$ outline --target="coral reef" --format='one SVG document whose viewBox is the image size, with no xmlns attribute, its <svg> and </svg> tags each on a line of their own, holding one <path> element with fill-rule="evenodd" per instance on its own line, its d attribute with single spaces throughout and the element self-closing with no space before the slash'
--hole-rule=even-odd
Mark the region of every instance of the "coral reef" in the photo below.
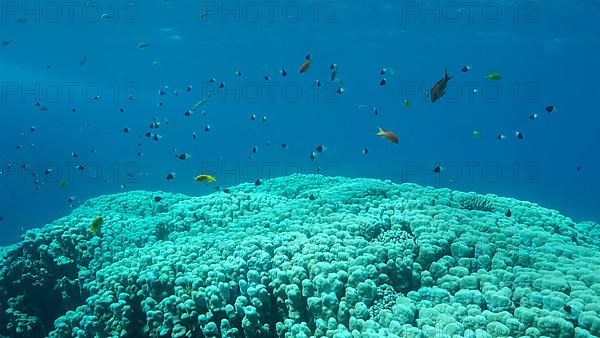
<svg viewBox="0 0 600 338">
<path fill-rule="evenodd" d="M 461 208 L 467 210 L 477 210 L 487 212 L 493 212 L 494 208 L 493 204 L 491 200 L 484 196 L 476 195 L 478 196 L 473 196 L 463 197 L 460 201 Z"/>
<path fill-rule="evenodd" d="M 473 200 L 473 194 L 370 179 L 352 179 L 314 175 L 295 175 L 264 181 L 262 185 L 244 184 L 203 197 L 139 191 L 103 196 L 87 201 L 73 213 L 42 228 L 28 231 L 21 242 L 0 251 L 0 334 L 12 337 L 378 337 L 590 337 L 600 335 L 600 259 L 598 252 L 600 225 L 589 222 L 576 224 L 557 212 L 531 203 L 489 195 L 476 198 L 472 205 L 495 207 L 485 213 L 463 208 L 458 201 Z M 95 215 L 103 215 L 102 232 L 95 236 L 88 228 Z M 510 218 L 503 213 L 509 207 L 513 211 Z"/>
</svg>

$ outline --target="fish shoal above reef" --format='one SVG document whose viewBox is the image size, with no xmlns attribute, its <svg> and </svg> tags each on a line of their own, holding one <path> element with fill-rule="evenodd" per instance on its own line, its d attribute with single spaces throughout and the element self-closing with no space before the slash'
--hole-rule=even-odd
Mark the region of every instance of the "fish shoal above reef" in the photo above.
<svg viewBox="0 0 600 338">
<path fill-rule="evenodd" d="M 427 337 L 502 337 L 513 336 L 588 337 L 600 335 L 600 225 L 590 222 L 576 223 L 558 212 L 516 199 L 366 179 L 353 179 L 312 175 L 295 175 L 262 181 L 260 186 L 250 183 L 231 187 L 230 191 L 197 197 L 161 192 L 134 191 L 89 199 L 69 215 L 39 229 L 28 230 L 21 242 L 0 249 L 0 335 L 15 337 L 147 337 Z M 89 231 L 90 222 L 99 215 L 103 218 L 102 232 L 97 236 Z"/>
</svg>

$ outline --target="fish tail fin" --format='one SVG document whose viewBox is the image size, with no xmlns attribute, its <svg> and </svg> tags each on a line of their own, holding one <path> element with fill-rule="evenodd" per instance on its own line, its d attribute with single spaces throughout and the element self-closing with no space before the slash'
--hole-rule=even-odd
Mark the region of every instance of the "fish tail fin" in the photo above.
<svg viewBox="0 0 600 338">
<path fill-rule="evenodd" d="M 449 81 L 452 77 L 453 76 L 449 76 L 447 70 L 447 66 L 445 69 L 445 73 L 444 77 L 446 81 Z"/>
<path fill-rule="evenodd" d="M 381 128 L 379 127 L 377 127 L 378 131 L 376 134 L 376 135 L 380 135 L 384 134 L 385 131 Z"/>
</svg>

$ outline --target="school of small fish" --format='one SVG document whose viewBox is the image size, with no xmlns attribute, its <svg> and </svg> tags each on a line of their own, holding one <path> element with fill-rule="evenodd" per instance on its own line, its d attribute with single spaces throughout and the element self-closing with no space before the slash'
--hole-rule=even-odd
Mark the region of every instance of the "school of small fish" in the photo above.
<svg viewBox="0 0 600 338">
<path fill-rule="evenodd" d="M 297 71 L 298 76 L 307 77 L 316 72 L 318 68 L 329 73 L 329 82 L 314 78 L 314 85 L 317 89 L 325 83 L 333 85 L 338 96 L 344 94 L 347 86 L 346 82 L 339 77 L 344 69 L 337 63 L 322 63 L 308 52 L 298 64 Z M 152 143 L 161 141 L 164 136 L 161 130 L 170 124 L 168 119 L 155 116 L 147 124 L 147 129 L 141 130 L 128 126 L 121 126 L 119 130 L 125 135 L 138 134 L 137 145 L 140 149 L 145 139 Z M 424 104 L 444 105 L 444 97 L 449 84 L 458 74 L 472 72 L 473 68 L 469 65 L 464 65 L 453 72 L 445 69 L 442 77 L 435 81 L 426 95 L 429 99 Z M 209 93 L 195 98 L 195 103 L 182 112 L 182 118 L 192 120 L 196 113 L 206 117 L 209 112 L 213 94 Z M 393 146 L 401 144 L 401 137 L 394 130 L 399 126 L 372 126 L 377 131 L 370 135 L 362 135 L 366 138 L 376 136 L 389 143 Z M 193 85 L 189 84 L 182 88 L 171 90 L 166 84 L 157 90 L 158 95 L 157 108 L 163 107 L 165 103 L 162 98 L 171 95 L 178 97 L 182 94 L 191 97 L 196 95 Z M 374 76 L 379 76 L 378 87 L 388 87 L 395 77 L 401 76 L 399 68 L 391 65 L 387 65 L 374 70 Z M 206 184 L 217 183 L 219 179 L 214 173 L 198 172 L 192 179 L 198 183 Z M 307 150 L 309 160 L 315 161 L 325 154 L 328 149 L 325 145 L 319 144 Z M 270 71 L 262 76 L 263 80 L 270 81 L 277 76 L 285 79 L 289 74 L 285 67 L 281 67 L 277 72 Z M 186 161 L 203 155 L 194 155 L 172 148 L 176 161 Z M 191 135 L 192 140 L 197 140 L 201 131 L 209 134 L 212 130 L 212 125 L 203 122 Z M 99 216 L 91 222 L 90 231 L 96 235 L 100 235 L 103 218 Z M 247 115 L 252 123 L 266 123 L 269 119 L 267 115 L 252 113 Z M 407 109 L 415 108 L 415 103 L 406 97 L 398 97 L 398 106 Z M 487 72 L 481 78 L 491 81 L 502 81 L 503 77 L 499 72 Z M 224 90 L 228 84 L 215 78 L 209 78 L 206 82 L 214 85 L 217 90 Z M 255 144 L 249 146 L 248 159 L 253 159 L 264 147 Z M 80 56 L 78 67 L 90 67 L 95 60 L 86 56 Z M 374 116 L 379 116 L 379 109 L 365 104 L 360 104 L 358 110 L 371 110 Z M 547 114 L 558 112 L 558 106 L 550 104 L 539 109 Z M 50 111 L 49 107 L 40 102 L 34 102 L 33 107 L 43 113 Z M 137 44 L 137 48 L 142 50 L 156 47 L 149 41 L 142 41 Z M 167 181 L 173 181 L 177 178 L 175 171 L 160 174 Z M 69 182 L 63 178 L 57 184 L 59 189 L 69 189 Z M 522 131 L 513 131 L 514 139 L 521 141 L 526 140 Z M 481 130 L 471 130 L 475 140 L 486 137 Z M 85 154 L 72 151 L 71 158 L 78 163 Z M 15 146 L 17 150 L 36 147 L 33 143 L 25 145 L 18 142 Z M 530 121 L 539 119 L 542 113 L 529 112 L 527 117 Z M 500 131 L 494 136 L 499 142 L 507 139 L 506 132 Z M 34 187 L 37 191 L 43 183 L 34 172 Z M 80 128 L 81 133 L 93 127 L 92 122 L 86 122 Z M 3 40 L 1 46 L 5 48 L 12 48 L 13 40 Z M 437 163 L 432 171 L 438 175 L 444 169 Z M 30 126 L 28 134 L 38 133 L 38 126 Z M 237 69 L 232 73 L 237 77 L 243 77 L 243 70 Z M 87 169 L 81 164 L 74 164 L 74 169 L 81 171 Z M 366 157 L 370 151 L 366 146 L 359 151 Z M 75 195 L 66 199 L 70 206 L 76 201 Z M 279 143 L 282 151 L 288 150 L 288 143 Z M 230 190 L 217 185 L 215 189 L 226 193 Z M 134 154 L 139 158 L 145 156 L 141 149 Z M 161 61 L 153 61 L 152 67 L 160 67 Z M 43 173 L 47 176 L 54 175 L 51 168 Z M 127 114 L 126 108 L 120 107 L 118 113 Z M 157 195 L 154 200 L 157 204 L 163 199 Z M 71 107 L 71 113 L 78 113 L 77 107 Z M 271 142 L 267 140 L 263 146 L 267 149 Z M 262 184 L 260 178 L 254 182 L 258 186 Z M 23 132 L 20 136 L 25 140 L 27 132 Z M 90 149 L 90 153 L 95 154 L 97 149 Z M 52 65 L 47 65 L 45 69 L 50 70 Z M 27 164 L 23 164 L 23 169 L 27 169 Z M 100 96 L 92 98 L 99 101 Z M 512 215 L 509 209 L 507 217 Z M 5 218 L 0 215 L 0 222 Z M 582 167 L 577 166 L 577 172 Z M 120 188 L 126 188 L 123 183 Z M 385 146 L 382 141 L 381 146 Z"/>
</svg>

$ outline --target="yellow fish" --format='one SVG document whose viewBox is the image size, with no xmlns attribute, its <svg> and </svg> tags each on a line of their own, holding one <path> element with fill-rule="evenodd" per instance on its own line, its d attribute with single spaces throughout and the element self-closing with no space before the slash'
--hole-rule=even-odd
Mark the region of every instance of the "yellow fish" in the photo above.
<svg viewBox="0 0 600 338">
<path fill-rule="evenodd" d="M 208 183 L 215 182 L 216 180 L 216 178 L 214 176 L 203 174 L 199 175 L 197 175 L 194 179 L 198 182 Z"/>
<path fill-rule="evenodd" d="M 100 235 L 101 233 L 103 221 L 103 217 L 101 216 L 96 216 L 92 221 L 89 230 L 95 235 Z"/>
<path fill-rule="evenodd" d="M 486 77 L 487 79 L 495 81 L 503 79 L 502 78 L 502 76 L 500 74 L 496 73 L 490 73 L 486 75 Z"/>
</svg>

